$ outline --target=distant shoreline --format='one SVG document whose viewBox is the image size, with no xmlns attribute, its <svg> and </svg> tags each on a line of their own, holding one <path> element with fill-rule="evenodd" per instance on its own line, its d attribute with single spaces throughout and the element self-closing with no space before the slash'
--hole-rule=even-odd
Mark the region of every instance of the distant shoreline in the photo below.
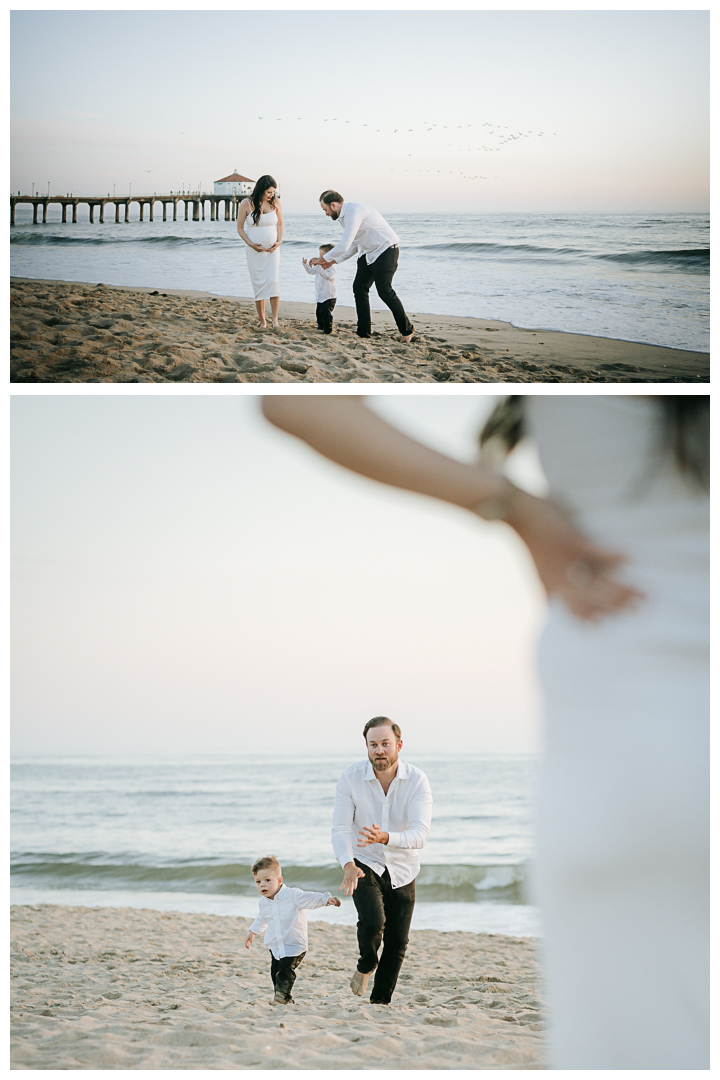
<svg viewBox="0 0 720 1080">
<path fill-rule="evenodd" d="M 709 382 L 709 354 L 568 332 L 518 328 L 499 320 L 411 313 L 418 335 L 412 344 L 400 347 L 396 328 L 388 311 L 373 312 L 374 338 L 362 342 L 354 335 L 355 313 L 351 308 L 335 308 L 336 333 L 327 337 L 315 331 L 314 304 L 280 300 L 281 332 L 259 331 L 252 299 L 193 290 L 154 289 L 150 286 L 112 286 L 52 279 L 11 277 L 12 382 L 492 382 Z M 101 318 L 109 325 L 93 326 Z"/>
</svg>

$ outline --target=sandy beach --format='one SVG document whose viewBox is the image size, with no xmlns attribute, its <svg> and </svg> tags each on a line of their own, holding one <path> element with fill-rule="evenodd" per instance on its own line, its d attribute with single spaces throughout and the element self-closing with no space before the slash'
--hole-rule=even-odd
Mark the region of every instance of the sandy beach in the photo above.
<svg viewBox="0 0 720 1080">
<path fill-rule="evenodd" d="M 197 292 L 14 278 L 11 287 L 11 381 L 16 382 L 106 382 L 337 383 L 360 382 L 428 383 L 627 382 L 703 382 L 709 380 L 709 354 L 576 334 L 520 329 L 502 321 L 412 314 L 417 336 L 409 345 L 401 344 L 389 311 L 373 312 L 373 338 L 363 341 L 354 334 L 355 314 L 351 308 L 335 308 L 335 332 L 327 337 L 315 329 L 314 304 L 281 302 L 279 330 L 260 330 L 252 300 Z"/>
<path fill-rule="evenodd" d="M 375 1005 L 351 995 L 348 985 L 356 957 L 355 928 L 319 921 L 310 923 L 310 949 L 299 969 L 292 1006 L 270 1006 L 269 954 L 258 938 L 249 953 L 243 945 L 250 919 L 131 909 L 42 905 L 12 907 L 12 1068 L 25 1069 L 534 1069 L 546 1067 L 536 942 L 531 939 L 426 930 L 411 932 L 409 949 L 391 1007 Z"/>
</svg>

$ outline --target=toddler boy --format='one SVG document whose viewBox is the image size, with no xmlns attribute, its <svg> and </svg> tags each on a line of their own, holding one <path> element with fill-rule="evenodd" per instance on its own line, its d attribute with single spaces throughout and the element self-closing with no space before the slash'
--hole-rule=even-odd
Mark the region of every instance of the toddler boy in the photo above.
<svg viewBox="0 0 720 1080">
<path fill-rule="evenodd" d="M 264 943 L 271 949 L 271 973 L 274 989 L 274 996 L 271 1005 L 293 1003 L 291 992 L 296 976 L 296 969 L 306 954 L 308 947 L 308 930 L 305 909 L 313 909 L 323 906 L 340 906 L 340 900 L 328 893 L 309 892 L 296 888 L 290 888 L 283 884 L 281 867 L 276 857 L 271 854 L 256 861 L 251 869 L 260 895 L 258 915 L 250 926 L 245 945 L 249 949 L 255 936 L 265 930 Z"/>
<path fill-rule="evenodd" d="M 311 266 L 304 257 L 303 264 L 308 274 L 315 275 L 317 329 L 327 334 L 332 333 L 333 325 L 333 317 L 332 313 L 336 303 L 336 270 L 334 264 L 326 269 L 319 265 Z M 319 247 L 321 259 L 332 248 L 333 244 L 324 244 Z"/>
</svg>

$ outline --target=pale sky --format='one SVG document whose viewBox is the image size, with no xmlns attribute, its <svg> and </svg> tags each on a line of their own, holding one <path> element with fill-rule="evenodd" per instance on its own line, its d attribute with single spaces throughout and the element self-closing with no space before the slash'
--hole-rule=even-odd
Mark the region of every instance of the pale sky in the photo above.
<svg viewBox="0 0 720 1080">
<path fill-rule="evenodd" d="M 268 749 L 358 748 L 363 723 L 376 714 L 388 715 L 404 727 L 406 751 L 532 749 L 538 744 L 540 706 L 532 651 L 544 614 L 544 601 L 525 549 L 505 525 L 485 523 L 454 507 L 384 487 L 339 468 L 263 421 L 256 396 L 47 395 L 17 396 L 12 400 L 14 529 L 13 742 L 14 752 L 119 752 Z M 452 397 L 405 395 L 372 398 L 372 406 L 415 436 L 466 461 L 475 458 L 477 433 L 495 398 L 471 393 Z M 529 449 L 517 464 L 517 478 L 541 492 L 543 479 Z"/>
<path fill-rule="evenodd" d="M 20 11 L 12 14 L 12 190 L 86 194 L 160 192 L 211 185 L 235 168 L 253 180 L 267 171 L 277 179 L 287 211 L 315 211 L 319 193 L 327 186 L 384 210 L 674 211 L 709 209 L 709 12 L 696 11 L 266 11 Z"/>
</svg>

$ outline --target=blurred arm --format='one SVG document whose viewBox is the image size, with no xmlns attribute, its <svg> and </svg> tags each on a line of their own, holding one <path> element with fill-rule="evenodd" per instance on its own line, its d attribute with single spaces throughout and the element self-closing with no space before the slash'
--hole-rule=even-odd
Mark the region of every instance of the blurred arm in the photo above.
<svg viewBox="0 0 720 1080">
<path fill-rule="evenodd" d="M 431 496 L 486 516 L 489 502 L 497 501 L 500 511 L 489 516 L 500 517 L 513 528 L 527 545 L 547 594 L 558 594 L 572 613 L 583 619 L 593 620 L 633 606 L 644 596 L 640 591 L 613 578 L 625 559 L 624 555 L 597 546 L 577 528 L 566 512 L 549 501 L 525 493 L 486 465 L 468 465 L 434 451 L 397 430 L 367 408 L 359 396 L 264 396 L 262 403 L 264 414 L 271 423 L 300 439 L 331 460 L 359 474 L 395 487 Z"/>
<path fill-rule="evenodd" d="M 390 485 L 431 496 L 470 509 L 485 499 L 503 493 L 508 482 L 486 466 L 465 464 L 435 451 L 400 432 L 367 408 L 360 396 L 318 396 L 268 396 L 263 398 L 262 406 L 265 417 L 277 427 L 303 440 L 320 453 L 348 469 Z"/>
</svg>

